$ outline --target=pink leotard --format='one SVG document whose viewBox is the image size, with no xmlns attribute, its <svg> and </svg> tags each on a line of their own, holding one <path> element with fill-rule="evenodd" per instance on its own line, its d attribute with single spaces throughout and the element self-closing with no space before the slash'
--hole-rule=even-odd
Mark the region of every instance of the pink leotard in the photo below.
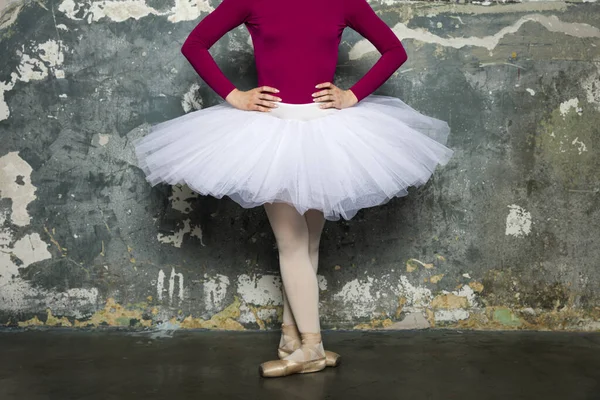
<svg viewBox="0 0 600 400">
<path fill-rule="evenodd" d="M 406 51 L 398 38 L 382 19 L 373 10 L 366 0 L 223 0 L 214 10 L 202 19 L 189 35 L 180 50 L 204 81 L 219 95 L 224 98 L 237 87 L 223 74 L 208 49 L 227 32 L 244 23 L 252 39 L 259 86 L 267 85 L 280 90 L 276 95 L 286 103 L 311 103 L 314 98 L 310 95 L 319 90 L 314 85 L 324 82 L 332 82 L 337 64 L 339 46 L 344 28 L 349 26 L 370 41 L 382 55 L 376 63 L 350 88 L 359 101 L 380 87 L 407 59 Z"/>
</svg>

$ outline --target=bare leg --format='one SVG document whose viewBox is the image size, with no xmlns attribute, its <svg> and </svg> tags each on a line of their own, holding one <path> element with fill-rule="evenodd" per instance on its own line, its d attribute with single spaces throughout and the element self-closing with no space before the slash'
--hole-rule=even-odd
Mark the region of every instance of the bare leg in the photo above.
<svg viewBox="0 0 600 400">
<path fill-rule="evenodd" d="M 293 206 L 283 203 L 266 203 L 264 206 L 278 245 L 282 280 L 288 304 L 298 329 L 302 333 L 320 333 L 320 328 L 318 308 L 319 295 L 317 277 L 312 265 L 309 250 L 310 239 L 307 221 Z M 324 351 L 321 342 L 311 344 L 311 352 L 303 346 L 285 359 L 301 361 L 309 357 L 324 357 Z"/>
</svg>

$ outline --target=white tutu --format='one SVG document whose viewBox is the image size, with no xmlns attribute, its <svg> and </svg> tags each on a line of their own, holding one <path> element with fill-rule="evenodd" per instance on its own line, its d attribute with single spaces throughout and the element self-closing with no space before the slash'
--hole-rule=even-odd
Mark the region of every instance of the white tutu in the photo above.
<svg viewBox="0 0 600 400">
<path fill-rule="evenodd" d="M 351 219 L 360 209 L 384 204 L 392 198 L 407 195 L 408 186 L 420 186 L 427 182 L 438 164 L 445 165 L 454 152 L 445 146 L 450 130 L 446 122 L 421 114 L 396 97 L 369 95 L 352 107 L 341 109 L 320 109 L 317 103 L 299 104 L 279 103 L 279 107 L 270 112 L 239 110 L 225 102 L 151 126 L 149 134 L 133 142 L 139 163 L 150 183 L 186 184 L 195 192 L 220 198 L 226 195 L 245 208 L 255 207 L 265 203 L 284 202 L 293 205 L 301 214 L 310 209 L 322 210 L 327 220 Z"/>
</svg>

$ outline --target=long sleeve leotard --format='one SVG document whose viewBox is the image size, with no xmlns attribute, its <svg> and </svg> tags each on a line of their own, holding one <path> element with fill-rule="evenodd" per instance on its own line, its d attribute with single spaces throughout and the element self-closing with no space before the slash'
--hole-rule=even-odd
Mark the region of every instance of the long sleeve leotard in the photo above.
<svg viewBox="0 0 600 400">
<path fill-rule="evenodd" d="M 379 87 L 407 60 L 407 54 L 401 42 L 385 22 L 381 20 L 365 0 L 299 0 L 295 1 L 267 0 L 223 0 L 214 10 L 202 19 L 189 35 L 182 46 L 181 51 L 202 79 L 219 95 L 224 98 L 236 87 L 224 74 L 208 51 L 211 46 L 227 32 L 244 23 L 252 39 L 259 86 L 268 85 L 281 91 L 277 94 L 283 102 L 296 104 L 312 102 L 316 84 L 333 81 L 342 33 L 345 27 L 350 27 L 370 41 L 382 55 L 376 62 L 350 89 L 360 101 Z"/>
</svg>

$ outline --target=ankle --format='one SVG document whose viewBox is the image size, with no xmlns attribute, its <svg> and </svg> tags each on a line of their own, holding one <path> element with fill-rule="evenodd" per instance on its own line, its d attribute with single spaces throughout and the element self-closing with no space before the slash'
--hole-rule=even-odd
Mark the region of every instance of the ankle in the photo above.
<svg viewBox="0 0 600 400">
<path fill-rule="evenodd" d="M 314 333 L 305 333 L 300 333 L 301 337 L 301 343 L 300 347 L 304 353 L 305 359 L 317 359 L 325 357 L 325 351 L 323 346 L 322 339 L 320 332 Z"/>
<path fill-rule="evenodd" d="M 319 332 L 314 333 L 310 332 L 300 332 L 301 341 L 303 345 L 315 345 L 321 343 L 322 341 L 321 333 Z"/>
<path fill-rule="evenodd" d="M 294 324 L 288 324 L 282 323 L 281 326 L 281 331 L 283 335 L 289 336 L 294 338 L 300 340 L 300 334 L 296 325 Z"/>
<path fill-rule="evenodd" d="M 279 344 L 279 348 L 288 351 L 293 351 L 301 346 L 301 338 L 296 326 L 293 324 L 281 324 L 281 336 Z"/>
</svg>

